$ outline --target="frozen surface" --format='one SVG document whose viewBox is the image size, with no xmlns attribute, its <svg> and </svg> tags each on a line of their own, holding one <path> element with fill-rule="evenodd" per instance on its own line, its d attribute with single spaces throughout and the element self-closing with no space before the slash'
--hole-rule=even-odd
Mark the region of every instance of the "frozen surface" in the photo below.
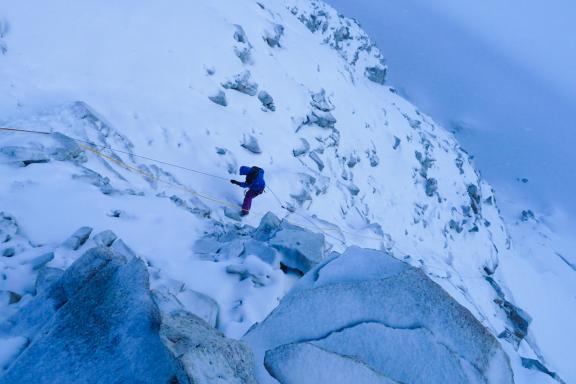
<svg viewBox="0 0 576 384">
<path fill-rule="evenodd" d="M 259 367 L 259 380 L 270 383 L 268 374 L 280 369 L 283 361 L 276 359 L 264 359 L 264 355 L 276 348 L 294 343 L 311 343 L 331 352 L 346 356 L 352 356 L 387 377 L 400 382 L 425 382 L 431 377 L 440 382 L 459 383 L 476 382 L 513 383 L 512 374 L 508 358 L 497 340 L 463 307 L 458 304 L 444 291 L 421 272 L 411 267 L 401 270 L 390 256 L 382 252 L 377 260 L 374 252 L 351 247 L 341 256 L 309 272 L 313 276 L 327 276 L 333 279 L 302 280 L 296 287 L 263 322 L 255 325 L 244 338 L 254 349 Z M 382 270 L 391 267 L 382 278 L 368 272 L 362 279 L 359 270 L 367 271 L 369 267 Z M 357 274 L 348 280 L 345 275 L 347 265 Z M 332 275 L 332 264 L 337 267 Z M 338 371 L 333 371 L 334 377 L 338 376 Z"/>
<path fill-rule="evenodd" d="M 562 377 L 573 372 L 569 342 L 574 335 L 571 314 L 554 323 L 562 309 L 571 307 L 571 253 L 562 251 L 553 288 L 558 300 L 550 301 L 513 274 L 526 253 L 523 245 L 511 240 L 500 214 L 496 193 L 474 168 L 472 160 L 450 133 L 386 85 L 385 55 L 355 21 L 346 18 L 322 2 L 303 0 L 176 1 L 171 7 L 151 2 L 91 2 L 75 4 L 60 0 L 49 3 L 7 0 L 0 11 L 0 125 L 51 133 L 46 135 L 0 132 L 0 319 L 7 319 L 33 301 L 44 303 L 28 308 L 40 321 L 50 317 L 55 306 L 49 284 L 90 248 L 112 242 L 111 249 L 145 261 L 152 290 L 163 297 L 173 297 L 188 311 L 199 315 L 228 337 L 241 338 L 250 327 L 267 317 L 306 269 L 319 272 L 317 283 L 339 281 L 353 285 L 364 276 L 415 274 L 393 259 L 381 264 L 374 253 L 363 266 L 334 264 L 332 273 L 316 268 L 353 245 L 386 251 L 429 276 L 475 317 L 489 335 L 508 335 L 515 330 L 507 302 L 525 311 L 533 318 L 525 333 L 500 339 L 518 376 L 537 382 L 551 376 L 523 367 L 521 358 L 534 359 Z M 249 216 L 241 218 L 238 214 L 243 192 L 229 183 L 242 165 L 258 165 L 266 170 L 267 191 L 256 198 Z M 526 269 L 540 282 L 554 280 L 534 266 Z M 506 301 L 494 302 L 502 296 L 485 277 L 496 280 Z M 308 274 L 293 295 L 315 276 Z M 35 326 L 24 320 L 18 327 Z"/>
</svg>

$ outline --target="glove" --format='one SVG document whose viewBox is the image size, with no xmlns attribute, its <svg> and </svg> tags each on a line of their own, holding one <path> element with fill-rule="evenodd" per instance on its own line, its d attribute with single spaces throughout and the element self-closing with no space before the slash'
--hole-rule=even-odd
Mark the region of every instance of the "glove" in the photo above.
<svg viewBox="0 0 576 384">
<path fill-rule="evenodd" d="M 232 184 L 239 185 L 240 183 L 238 181 L 231 179 L 230 181 Z"/>
</svg>

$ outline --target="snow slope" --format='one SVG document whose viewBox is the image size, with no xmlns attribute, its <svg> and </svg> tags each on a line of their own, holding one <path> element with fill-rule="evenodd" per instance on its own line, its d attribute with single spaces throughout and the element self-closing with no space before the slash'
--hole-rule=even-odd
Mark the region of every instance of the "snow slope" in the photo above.
<svg viewBox="0 0 576 384">
<path fill-rule="evenodd" d="M 105 2 L 71 3 L 64 1 L 23 3 L 9 0 L 0 7 L 2 54 L 0 58 L 0 125 L 59 133 L 47 136 L 2 132 L 0 138 L 1 210 L 16 218 L 20 238 L 8 240 L 1 252 L 13 246 L 15 253 L 42 246 L 55 253 L 48 266 L 65 268 L 79 255 L 57 247 L 80 226 L 91 226 L 98 232 L 110 228 L 148 262 L 153 286 L 167 288 L 185 304 L 190 290 L 212 296 L 219 304 L 218 328 L 230 337 L 238 337 L 272 310 L 294 282 L 295 276 L 259 264 L 272 278 L 265 287 L 228 271 L 236 259 L 206 260 L 194 250 L 199 239 L 224 227 L 242 231 L 229 210 L 241 202 L 241 191 L 225 180 L 236 176 L 238 165 L 257 165 L 265 168 L 270 191 L 255 199 L 253 211 L 242 223 L 255 227 L 268 210 L 291 223 L 323 234 L 327 242 L 325 251 L 342 251 L 350 245 L 389 250 L 396 256 L 425 271 L 495 335 L 515 328 L 497 285 L 486 280 L 512 252 L 492 188 L 482 180 L 453 136 L 384 84 L 386 70 L 381 53 L 358 25 L 320 2 L 304 0 L 174 2 L 170 7 L 155 2 Z M 2 257 L 3 290 L 2 318 L 14 312 L 34 295 L 35 272 Z M 574 368 L 550 356 L 537 337 L 524 341 L 511 337 L 506 347 L 518 377 L 535 377 L 543 383 L 549 376 L 522 369 L 520 357 L 538 358 L 562 375 Z M 102 157 L 66 137 L 70 136 L 129 153 L 103 151 Z M 199 170 L 210 175 L 188 171 L 131 155 L 133 153 Z M 500 284 L 511 298 L 503 278 Z"/>
</svg>

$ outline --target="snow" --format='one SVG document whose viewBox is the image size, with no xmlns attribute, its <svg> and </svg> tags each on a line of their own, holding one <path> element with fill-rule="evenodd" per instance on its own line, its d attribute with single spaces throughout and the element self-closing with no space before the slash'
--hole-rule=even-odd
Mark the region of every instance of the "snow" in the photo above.
<svg viewBox="0 0 576 384">
<path fill-rule="evenodd" d="M 392 384 L 396 383 L 373 370 L 361 362 L 350 357 L 333 353 L 308 343 L 293 344 L 283 345 L 267 353 L 267 359 L 272 375 L 282 383 L 293 384 L 301 383 L 303 384 L 325 382 L 340 384 L 355 382 L 370 384 L 374 383 L 383 384 Z"/>
<path fill-rule="evenodd" d="M 268 374 L 280 368 L 282 360 L 269 360 L 267 355 L 277 348 L 295 343 L 311 343 L 331 352 L 344 356 L 352 356 L 387 377 L 400 382 L 450 382 L 459 383 L 474 382 L 513 383 L 512 374 L 507 357 L 497 340 L 463 307 L 458 304 L 444 291 L 420 271 L 407 265 L 402 269 L 392 257 L 385 253 L 352 247 L 340 256 L 308 272 L 308 276 L 298 282 L 295 289 L 283 298 L 278 307 L 262 322 L 251 328 L 244 338 L 254 349 L 258 370 L 258 377 L 261 382 L 273 382 Z M 370 268 L 385 271 L 384 276 L 372 274 Z M 347 279 L 344 272 L 351 269 L 352 278 Z M 329 370 L 330 364 L 317 369 Z M 331 376 L 340 374 L 333 371 Z"/>
<path fill-rule="evenodd" d="M 285 0 L 217 2 L 177 0 L 171 7 L 151 2 L 69 4 L 62 0 L 50 3 L 6 1 L 0 15 L 0 46 L 6 49 L 0 57 L 0 125 L 50 132 L 46 135 L 0 132 L 0 199 L 4 215 L 12 215 L 19 226 L 2 227 L 0 251 L 15 254 L 0 257 L 1 286 L 0 319 L 8 317 L 43 292 L 34 285 L 45 269 L 36 270 L 26 261 L 53 254 L 46 268 L 67 268 L 99 240 L 110 242 L 110 231 L 119 238 L 112 245 L 146 261 L 152 288 L 176 296 L 186 308 L 197 305 L 187 292 L 194 291 L 212 298 L 218 304 L 217 328 L 227 336 L 237 338 L 269 315 L 298 279 L 295 274 L 282 272 L 279 253 L 267 244 L 279 229 L 271 214 L 307 233 L 313 242 L 311 262 L 300 269 L 322 265 L 352 245 L 387 251 L 431 277 L 495 336 L 508 326 L 506 313 L 492 301 L 498 295 L 483 276 L 495 271 L 509 298 L 535 318 L 522 352 L 506 349 L 516 363 L 520 353 L 538 358 L 563 375 L 571 369 L 554 347 L 571 319 L 557 329 L 542 319 L 539 303 L 530 301 L 528 288 L 510 276 L 523 250 L 512 244 L 495 200 L 499 197 L 475 170 L 471 159 L 452 135 L 382 82 L 384 56 L 356 22 L 339 16 L 337 11 L 317 1 Z M 250 215 L 241 219 L 237 215 L 242 193 L 227 181 L 236 177 L 240 165 L 257 165 L 265 169 L 268 191 L 255 199 Z M 340 275 L 336 274 L 338 263 L 333 264 L 334 277 L 320 273 L 318 282 L 343 279 L 352 284 L 355 278 L 404 269 L 390 260 L 381 268 L 344 265 Z M 60 245 L 81 227 L 93 228 L 88 240 L 76 250 Z M 559 282 L 555 289 L 568 301 L 569 286 Z M 514 370 L 528 371 L 515 363 Z M 205 319 L 214 319 L 210 309 Z"/>
</svg>

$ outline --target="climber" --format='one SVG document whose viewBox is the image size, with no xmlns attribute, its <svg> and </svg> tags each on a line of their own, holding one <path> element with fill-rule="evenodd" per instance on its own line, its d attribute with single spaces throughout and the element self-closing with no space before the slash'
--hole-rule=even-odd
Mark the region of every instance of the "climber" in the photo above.
<svg viewBox="0 0 576 384">
<path fill-rule="evenodd" d="M 230 182 L 243 188 L 248 188 L 243 201 L 241 215 L 244 216 L 248 214 L 250 209 L 253 198 L 261 194 L 265 190 L 264 170 L 255 166 L 250 167 L 246 166 L 240 166 L 240 175 L 245 175 L 246 177 L 245 183 L 232 179 Z"/>
</svg>

